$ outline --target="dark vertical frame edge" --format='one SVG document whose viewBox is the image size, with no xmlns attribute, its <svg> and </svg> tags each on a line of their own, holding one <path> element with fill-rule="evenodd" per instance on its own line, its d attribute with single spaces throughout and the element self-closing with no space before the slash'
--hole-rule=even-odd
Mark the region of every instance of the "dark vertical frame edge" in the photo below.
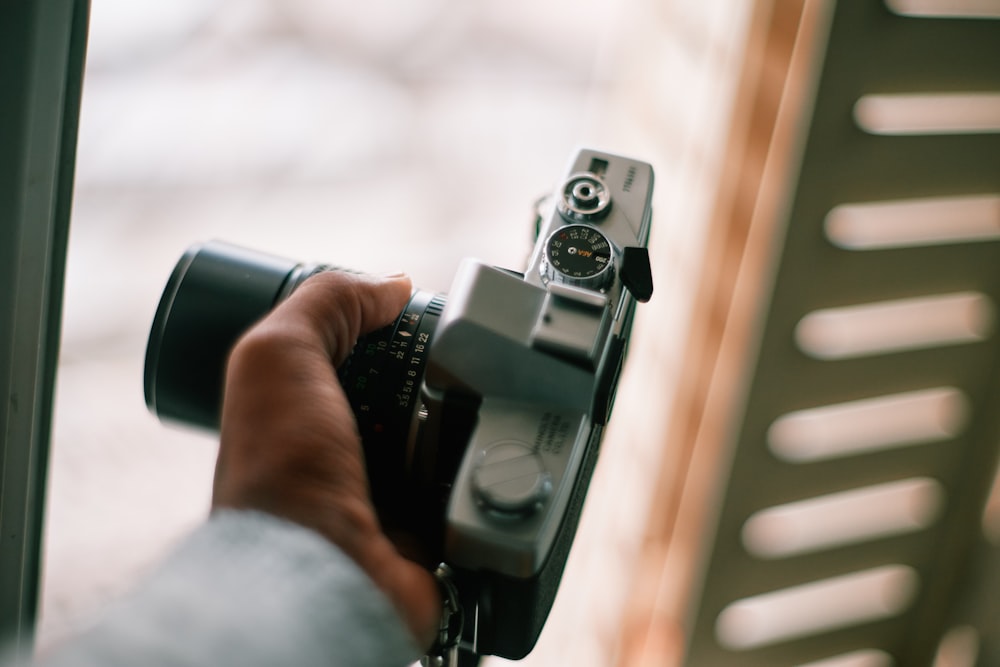
<svg viewBox="0 0 1000 667">
<path fill-rule="evenodd" d="M 89 0 L 43 0 L 6 3 L 0 9 L 0 188 L 0 476 L 0 637 L 9 651 L 31 654 L 40 604 L 42 547 L 52 413 L 61 334 L 62 305 L 81 97 L 89 17 Z"/>
</svg>

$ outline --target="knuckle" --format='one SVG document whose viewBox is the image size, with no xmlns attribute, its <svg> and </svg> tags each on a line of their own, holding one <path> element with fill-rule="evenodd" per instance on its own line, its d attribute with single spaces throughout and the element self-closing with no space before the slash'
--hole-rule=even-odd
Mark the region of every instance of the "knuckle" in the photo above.
<svg viewBox="0 0 1000 667">
<path fill-rule="evenodd" d="M 260 324 L 252 328 L 238 340 L 230 355 L 230 366 L 237 366 L 248 365 L 255 366 L 259 365 L 266 367 L 278 362 L 286 355 L 289 350 L 300 345 L 299 337 L 286 327 L 282 327 L 264 324 Z"/>
</svg>

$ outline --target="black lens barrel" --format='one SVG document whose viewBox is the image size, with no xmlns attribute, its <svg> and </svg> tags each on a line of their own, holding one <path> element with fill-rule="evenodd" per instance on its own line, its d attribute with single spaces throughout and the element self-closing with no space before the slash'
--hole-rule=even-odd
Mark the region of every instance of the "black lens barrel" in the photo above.
<svg viewBox="0 0 1000 667">
<path fill-rule="evenodd" d="M 220 242 L 213 241 L 188 250 L 178 262 L 163 293 L 153 322 L 145 360 L 144 385 L 147 407 L 162 419 L 172 420 L 216 430 L 219 425 L 225 367 L 229 352 L 239 336 L 260 319 L 286 294 L 289 282 L 302 273 L 299 263 Z"/>
</svg>

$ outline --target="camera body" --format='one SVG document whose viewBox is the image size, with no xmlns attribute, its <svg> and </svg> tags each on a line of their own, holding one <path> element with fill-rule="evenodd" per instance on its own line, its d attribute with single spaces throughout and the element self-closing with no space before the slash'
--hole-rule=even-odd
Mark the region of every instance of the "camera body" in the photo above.
<svg viewBox="0 0 1000 667">
<path fill-rule="evenodd" d="M 552 604 L 572 541 L 612 404 L 627 345 L 636 303 L 651 298 L 652 284 L 647 247 L 651 223 L 652 169 L 649 164 L 593 150 L 580 150 L 539 218 L 537 239 L 524 272 L 512 272 L 472 260 L 462 261 L 446 298 L 418 293 L 393 325 L 360 341 L 339 375 L 359 422 L 376 506 L 392 522 L 412 529 L 453 572 L 464 616 L 463 649 L 518 659 L 532 650 Z M 157 312 L 146 360 L 146 401 L 162 417 L 215 426 L 226 351 L 239 334 L 319 268 L 216 244 L 190 250 L 176 267 Z"/>
</svg>

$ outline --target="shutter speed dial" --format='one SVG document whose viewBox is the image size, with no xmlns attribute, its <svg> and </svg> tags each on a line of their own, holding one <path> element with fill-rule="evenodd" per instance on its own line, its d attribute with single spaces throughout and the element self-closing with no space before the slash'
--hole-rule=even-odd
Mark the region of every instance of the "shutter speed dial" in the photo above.
<svg viewBox="0 0 1000 667">
<path fill-rule="evenodd" d="M 560 228 L 550 235 L 545 244 L 543 260 L 540 267 L 542 278 L 547 282 L 552 281 L 597 290 L 601 289 L 609 284 L 613 275 L 613 253 L 611 244 L 602 233 L 589 225 L 577 224 Z"/>
</svg>

